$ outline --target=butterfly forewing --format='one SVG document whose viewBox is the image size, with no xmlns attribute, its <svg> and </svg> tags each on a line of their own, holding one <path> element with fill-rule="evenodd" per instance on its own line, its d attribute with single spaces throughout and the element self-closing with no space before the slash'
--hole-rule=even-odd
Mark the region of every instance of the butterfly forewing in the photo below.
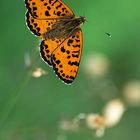
<svg viewBox="0 0 140 140">
<path fill-rule="evenodd" d="M 82 32 L 80 28 L 75 32 L 75 33 L 68 38 L 57 48 L 56 48 L 52 54 L 51 59 L 54 71 L 55 71 L 59 78 L 63 81 L 68 84 L 73 82 L 77 74 L 80 62 L 82 50 Z"/>
<path fill-rule="evenodd" d="M 40 54 L 43 59 L 47 64 L 51 66 L 52 64 L 50 59 L 53 51 L 64 41 L 64 38 L 60 39 L 47 39 L 42 41 L 40 45 Z"/>
<path fill-rule="evenodd" d="M 38 36 L 42 36 L 43 38 L 44 34 L 45 34 L 51 29 L 54 24 L 55 23 L 59 20 L 51 19 L 53 20 L 40 20 L 33 18 L 33 17 L 28 11 L 26 14 L 26 19 L 27 25 L 32 33 L 33 33 Z"/>
<path fill-rule="evenodd" d="M 25 3 L 28 10 L 34 18 L 43 19 L 47 19 L 62 18 L 67 18 L 74 17 L 74 14 L 70 8 L 68 8 L 68 6 L 61 0 L 25 0 Z"/>
</svg>

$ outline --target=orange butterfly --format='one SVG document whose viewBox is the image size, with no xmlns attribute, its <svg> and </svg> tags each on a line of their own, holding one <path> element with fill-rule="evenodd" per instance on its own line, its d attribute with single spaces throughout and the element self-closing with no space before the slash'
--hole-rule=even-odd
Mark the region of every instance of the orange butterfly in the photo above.
<svg viewBox="0 0 140 140">
<path fill-rule="evenodd" d="M 28 10 L 27 9 L 26 17 L 27 25 L 32 32 L 37 36 L 39 36 L 42 40 L 40 46 L 40 52 L 41 56 L 46 63 L 51 66 L 52 66 L 55 72 L 61 80 L 68 84 L 73 82 L 77 74 L 80 62 L 82 49 L 82 32 L 80 26 L 81 24 L 85 22 L 85 17 L 75 17 L 75 16 L 72 10 L 61 0 L 25 0 L 25 3 Z"/>
</svg>

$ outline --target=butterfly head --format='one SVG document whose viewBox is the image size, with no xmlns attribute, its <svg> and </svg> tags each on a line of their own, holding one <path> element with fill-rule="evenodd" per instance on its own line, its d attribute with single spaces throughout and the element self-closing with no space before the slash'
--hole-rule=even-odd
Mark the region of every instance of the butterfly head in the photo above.
<svg viewBox="0 0 140 140">
<path fill-rule="evenodd" d="M 81 22 L 84 23 L 85 23 L 86 19 L 85 17 L 81 16 L 80 15 Z"/>
<path fill-rule="evenodd" d="M 85 23 L 86 19 L 85 17 L 81 16 L 79 17 L 77 17 L 76 20 L 77 24 L 80 25 Z"/>
</svg>

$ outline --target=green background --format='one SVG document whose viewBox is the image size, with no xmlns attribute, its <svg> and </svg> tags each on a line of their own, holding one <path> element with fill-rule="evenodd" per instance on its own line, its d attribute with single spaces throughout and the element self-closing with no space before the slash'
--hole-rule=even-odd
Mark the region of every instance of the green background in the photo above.
<svg viewBox="0 0 140 140">
<path fill-rule="evenodd" d="M 36 48 L 39 44 L 38 38 L 34 37 L 27 28 L 25 22 L 25 16 L 26 8 L 23 0 L 9 0 L 11 1 L 1 0 L 0 5 L 0 140 L 55 140 L 58 135 L 58 124 L 61 116 L 66 115 L 71 119 L 80 113 L 84 112 L 85 113 L 99 113 L 110 98 L 109 95 L 108 87 L 99 90 L 101 84 L 108 79 L 113 83 L 118 90 L 118 92 L 113 95 L 116 98 L 121 98 L 123 85 L 127 82 L 133 80 L 140 80 L 140 0 L 79 0 L 64 0 L 73 10 L 77 16 L 86 16 L 87 22 L 82 26 L 84 39 L 83 44 L 83 50 L 82 59 L 78 75 L 74 83 L 69 86 L 62 83 L 55 75 L 52 69 L 45 64 L 40 58 L 39 53 L 35 53 Z M 140 139 L 140 107 L 129 107 L 119 124 L 107 130 L 104 136 L 100 140 L 125 140 Z M 84 67 L 89 55 L 97 53 L 105 55 L 110 60 L 110 69 L 109 74 L 102 79 L 99 80 L 91 79 L 86 75 Z M 30 71 L 25 68 L 24 61 L 24 57 L 25 53 L 29 53 L 32 59 L 34 59 L 33 63 L 34 67 L 40 67 L 47 71 L 47 75 L 37 78 L 30 77 Z M 75 133 L 71 132 L 67 134 L 69 140 L 87 140 L 98 139 L 83 125 L 79 132 Z M 111 38 L 104 33 L 108 32 L 112 34 Z M 102 93 L 104 97 L 108 96 L 104 101 L 101 97 Z"/>
</svg>

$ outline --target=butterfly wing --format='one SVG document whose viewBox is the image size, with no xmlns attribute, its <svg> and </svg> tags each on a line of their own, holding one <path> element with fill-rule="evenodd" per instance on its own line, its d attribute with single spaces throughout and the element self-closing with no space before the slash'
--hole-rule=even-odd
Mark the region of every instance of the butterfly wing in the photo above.
<svg viewBox="0 0 140 140">
<path fill-rule="evenodd" d="M 29 12 L 34 18 L 41 19 L 48 19 L 61 18 L 65 18 L 74 17 L 74 14 L 70 8 L 61 0 L 25 0 L 25 4 Z"/>
<path fill-rule="evenodd" d="M 31 14 L 28 12 L 26 14 L 26 21 L 27 25 L 29 28 L 31 32 L 37 36 L 43 36 L 45 34 L 52 28 L 53 24 L 57 22 L 58 20 L 53 19 L 55 20 L 40 20 L 33 18 Z"/>
<path fill-rule="evenodd" d="M 41 57 L 47 64 L 51 66 L 52 64 L 50 59 L 52 54 L 52 53 L 55 49 L 56 48 L 64 41 L 64 38 L 60 39 L 51 39 L 43 40 L 40 45 L 40 53 Z"/>
<path fill-rule="evenodd" d="M 82 50 L 82 32 L 80 28 L 79 28 L 75 34 L 70 36 L 70 37 L 65 40 L 60 46 L 56 48 L 52 54 L 51 59 L 52 65 L 55 72 L 61 80 L 68 84 L 73 82 L 77 74 L 80 62 Z"/>
</svg>

